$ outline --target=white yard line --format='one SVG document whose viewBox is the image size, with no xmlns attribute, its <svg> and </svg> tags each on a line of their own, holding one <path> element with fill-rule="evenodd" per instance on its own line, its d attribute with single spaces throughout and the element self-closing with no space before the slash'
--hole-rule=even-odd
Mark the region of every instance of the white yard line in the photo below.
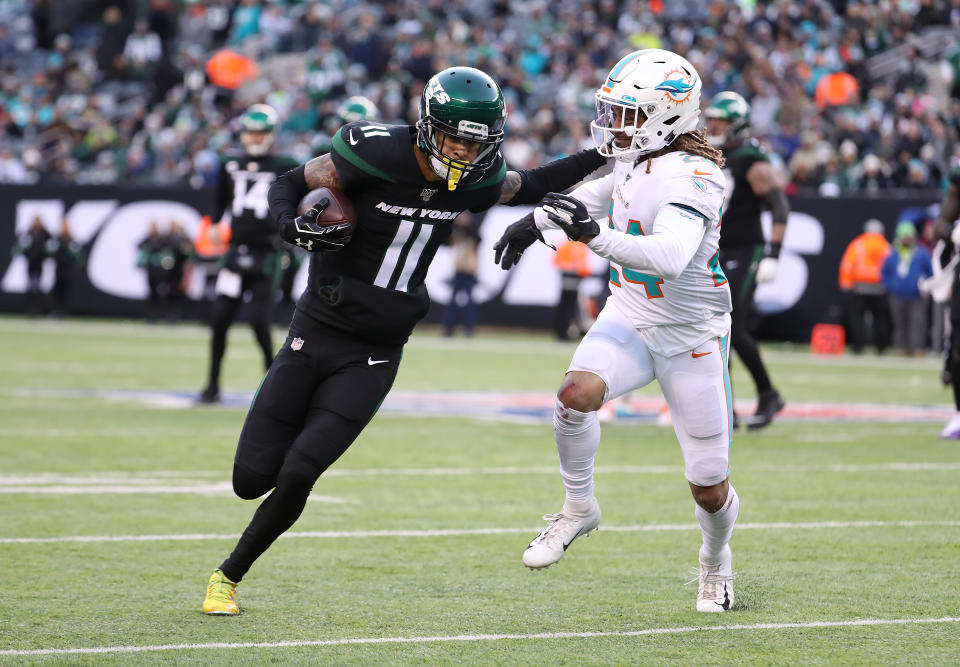
<svg viewBox="0 0 960 667">
<path fill-rule="evenodd" d="M 279 539 L 315 539 L 388 538 L 392 537 L 423 538 L 534 533 L 540 531 L 541 527 L 416 530 L 323 531 L 286 532 Z M 79 543 L 194 541 L 211 540 L 236 540 L 236 534 L 190 533 L 182 534 L 110 536 L 77 536 L 0 538 L 0 544 L 43 544 L 68 542 Z M 891 528 L 960 527 L 960 521 L 825 521 L 798 523 L 775 522 L 767 523 L 737 523 L 736 530 L 781 530 L 859 528 Z M 614 526 L 603 526 L 602 530 L 612 532 L 670 532 L 699 530 L 698 523 L 684 524 L 657 524 Z"/>
<path fill-rule="evenodd" d="M 930 624 L 947 624 L 960 622 L 960 617 L 939 617 L 940 618 L 859 619 L 843 621 L 821 621 L 786 623 L 768 623 L 709 626 L 684 626 L 668 628 L 651 628 L 628 631 L 552 632 L 521 634 L 485 634 L 441 636 L 387 637 L 373 637 L 265 642 L 223 642 L 194 644 L 136 645 L 18 650 L 14 649 L 0 650 L 0 656 L 80 655 L 122 653 L 132 653 L 211 649 L 258 648 L 262 649 L 360 645 L 401 644 L 425 644 L 443 642 L 463 642 L 570 639 L 620 638 L 686 634 L 705 632 L 722 632 L 768 630 L 777 630 Z"/>
<path fill-rule="evenodd" d="M 65 487 L 85 487 L 82 493 L 93 493 L 86 487 L 130 487 L 130 494 L 141 488 L 144 493 L 165 491 L 148 491 L 149 486 L 180 488 L 186 493 L 191 485 L 199 493 L 204 486 L 217 486 L 219 490 L 230 489 L 230 483 L 210 481 L 205 484 L 197 484 L 197 480 L 222 477 L 223 473 L 212 471 L 172 471 L 130 472 L 112 471 L 110 472 L 70 473 L 44 472 L 0 475 L 0 493 L 32 493 L 28 488 Z M 791 474 L 806 473 L 915 472 L 942 472 L 960 470 L 960 462 L 889 462 L 869 464 L 812 464 L 782 465 L 747 464 L 735 466 L 736 473 L 745 474 L 758 472 Z M 326 471 L 324 477 L 418 477 L 486 475 L 558 475 L 558 466 L 543 466 L 461 467 L 361 469 L 337 468 Z M 632 466 L 626 465 L 596 466 L 597 474 L 679 474 L 683 466 L 677 465 Z"/>
</svg>

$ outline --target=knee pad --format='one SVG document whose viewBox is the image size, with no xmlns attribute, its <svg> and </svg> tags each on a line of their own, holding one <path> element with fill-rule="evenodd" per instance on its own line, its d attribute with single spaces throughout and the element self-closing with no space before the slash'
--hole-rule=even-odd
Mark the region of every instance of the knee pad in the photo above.
<svg viewBox="0 0 960 667">
<path fill-rule="evenodd" d="M 689 482 L 697 486 L 707 487 L 716 485 L 728 477 L 729 470 L 728 463 L 728 458 L 725 456 L 707 456 L 702 458 L 695 458 L 689 462 L 689 466 L 686 472 L 686 476 Z"/>
</svg>

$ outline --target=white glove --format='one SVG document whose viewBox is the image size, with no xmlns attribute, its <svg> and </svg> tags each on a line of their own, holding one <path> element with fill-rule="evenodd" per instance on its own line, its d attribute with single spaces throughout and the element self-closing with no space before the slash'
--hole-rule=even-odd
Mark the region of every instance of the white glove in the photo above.
<svg viewBox="0 0 960 667">
<path fill-rule="evenodd" d="M 956 223 L 953 227 L 950 238 L 951 242 L 956 246 L 960 247 L 960 223 Z"/>
<path fill-rule="evenodd" d="M 756 283 L 765 283 L 775 281 L 778 270 L 778 259 L 773 257 L 765 257 L 759 261 L 755 277 Z"/>
</svg>

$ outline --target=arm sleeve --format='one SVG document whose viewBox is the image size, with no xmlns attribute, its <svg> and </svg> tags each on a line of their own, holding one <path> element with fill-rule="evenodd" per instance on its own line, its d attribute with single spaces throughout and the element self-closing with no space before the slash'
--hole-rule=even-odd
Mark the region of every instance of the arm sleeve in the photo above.
<svg viewBox="0 0 960 667">
<path fill-rule="evenodd" d="M 305 166 L 301 165 L 285 173 L 275 179 L 268 192 L 268 201 L 270 214 L 279 226 L 297 217 L 297 207 L 300 201 L 309 190 L 304 176 Z"/>
<path fill-rule="evenodd" d="M 601 227 L 600 234 L 586 244 L 597 254 L 629 268 L 657 274 L 667 279 L 676 279 L 694 257 L 705 232 L 707 221 L 699 214 L 681 205 L 669 204 L 660 209 L 655 219 L 653 233 L 647 236 L 636 236 Z"/>
<path fill-rule="evenodd" d="M 609 213 L 610 202 L 615 183 L 613 173 L 603 177 L 584 182 L 569 194 L 583 203 L 590 216 L 602 224 L 602 220 L 606 219 Z M 538 228 L 542 231 L 559 228 L 552 222 L 542 208 L 538 206 L 534 211 L 534 218 Z"/>
<path fill-rule="evenodd" d="M 575 185 L 589 174 L 605 164 L 606 159 L 598 153 L 596 149 L 585 149 L 573 155 L 559 159 L 531 170 L 518 170 L 521 180 L 521 187 L 509 202 L 510 205 L 537 204 L 548 192 L 561 192 Z"/>
<path fill-rule="evenodd" d="M 230 204 L 230 200 L 232 196 L 232 180 L 226 169 L 225 163 L 221 162 L 220 168 L 218 173 L 217 190 L 217 194 L 212 206 L 208 213 L 213 221 L 221 221 L 225 212 Z"/>
</svg>

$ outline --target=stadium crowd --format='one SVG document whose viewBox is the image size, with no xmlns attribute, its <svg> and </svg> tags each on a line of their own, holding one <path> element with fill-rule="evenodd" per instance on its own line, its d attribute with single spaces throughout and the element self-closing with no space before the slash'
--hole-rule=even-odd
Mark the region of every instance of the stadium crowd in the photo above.
<svg viewBox="0 0 960 667">
<path fill-rule="evenodd" d="M 279 110 L 283 123 L 277 148 L 301 162 L 325 150 L 337 124 L 336 107 L 348 95 L 363 94 L 378 104 L 383 122 L 413 122 L 420 90 L 431 73 L 455 64 L 480 67 L 502 84 L 510 114 L 504 154 L 512 168 L 525 168 L 586 145 L 596 83 L 620 54 L 631 48 L 662 47 L 686 56 L 704 76 L 703 100 L 727 88 L 741 93 L 751 102 L 753 133 L 780 159 L 789 192 L 816 191 L 828 196 L 893 188 L 940 189 L 951 161 L 960 159 L 960 0 L 739 0 L 446 0 L 379 2 L 335 0 L 0 0 L 0 182 L 182 184 L 209 187 L 217 175 L 217 153 L 234 142 L 236 117 L 253 102 L 267 102 Z"/>
</svg>

